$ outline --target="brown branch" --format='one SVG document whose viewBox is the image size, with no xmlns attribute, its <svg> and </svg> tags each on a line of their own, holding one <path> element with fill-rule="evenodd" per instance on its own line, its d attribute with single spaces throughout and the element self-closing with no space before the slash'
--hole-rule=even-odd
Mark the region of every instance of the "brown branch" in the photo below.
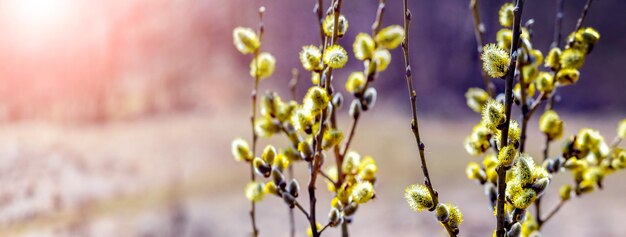
<svg viewBox="0 0 626 237">
<path fill-rule="evenodd" d="M 411 14 L 408 8 L 408 4 L 407 0 L 403 0 L 404 18 L 404 25 L 405 37 L 402 43 L 406 70 L 405 73 L 405 77 L 409 94 L 411 108 L 412 114 L 411 129 L 414 135 L 419 151 L 419 160 L 420 158 L 422 172 L 425 178 L 425 184 L 433 201 L 433 206 L 430 211 L 434 210 L 438 203 L 438 194 L 434 189 L 429 174 L 426 162 L 425 153 L 425 146 L 420 137 L 416 107 L 416 92 L 413 87 L 412 73 L 410 60 L 409 47 L 409 29 L 411 17 Z M 454 230 L 449 224 L 448 222 L 441 222 L 450 236 L 452 237 L 457 235 L 458 230 Z"/>
<path fill-rule="evenodd" d="M 323 161 L 322 155 L 322 137 L 326 126 L 327 110 L 325 109 L 322 111 L 319 129 L 313 142 L 315 154 L 310 166 L 310 177 L 308 185 L 308 189 L 310 205 L 309 210 L 310 215 L 309 222 L 314 237 L 319 237 L 320 235 L 316 225 L 316 212 L 315 207 L 316 207 L 315 184 L 317 177 Z M 342 0 L 335 0 L 333 6 L 334 21 L 333 34 L 331 38 L 331 44 L 333 45 L 337 44 L 339 23 L 339 18 L 341 10 Z M 330 86 L 332 75 L 332 68 L 327 68 L 328 72 L 326 76 L 320 79 L 320 83 L 324 82 L 324 88 L 332 99 L 332 91 Z M 319 7 L 321 8 L 321 3 Z"/>
<path fill-rule="evenodd" d="M 501 132 L 500 145 L 505 147 L 508 143 L 508 137 L 511 113 L 512 102 L 513 78 L 516 70 L 517 62 L 518 48 L 520 43 L 521 25 L 520 26 L 524 3 L 524 0 L 517 0 L 514 12 L 513 36 L 510 53 L 511 61 L 508 68 L 508 72 L 505 77 L 506 82 L 505 89 L 505 108 L 506 118 Z M 505 235 L 505 217 L 504 206 L 505 202 L 506 178 L 507 167 L 500 167 L 496 170 L 498 175 L 497 182 L 498 192 L 496 208 L 497 225 L 496 230 L 496 237 L 502 237 Z"/>
<path fill-rule="evenodd" d="M 481 21 L 478 6 L 478 0 L 471 0 L 469 6 L 472 11 L 474 25 L 474 29 L 477 46 L 477 51 L 480 63 L 480 57 L 482 54 L 482 49 L 484 42 L 484 36 L 485 32 L 484 25 Z M 481 75 L 484 81 L 486 89 L 490 97 L 495 97 L 495 86 L 485 71 L 481 69 Z"/>
</svg>

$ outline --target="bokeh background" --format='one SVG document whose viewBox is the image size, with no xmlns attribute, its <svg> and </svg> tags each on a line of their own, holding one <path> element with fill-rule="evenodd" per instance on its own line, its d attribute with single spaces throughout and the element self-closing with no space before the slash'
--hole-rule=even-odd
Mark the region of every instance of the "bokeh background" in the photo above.
<svg viewBox="0 0 626 237">
<path fill-rule="evenodd" d="M 247 166 L 234 161 L 230 154 L 230 141 L 236 137 L 249 138 L 249 94 L 253 83 L 248 74 L 249 56 L 240 55 L 232 45 L 232 29 L 237 26 L 257 27 L 257 7 L 266 6 L 263 50 L 275 55 L 278 62 L 275 74 L 261 84 L 261 91 L 272 89 L 286 96 L 292 68 L 300 69 L 298 54 L 302 45 L 318 44 L 318 28 L 313 10 L 314 1 L 270 0 L 2 0 L 0 6 L 0 236 L 247 236 L 249 230 L 248 203 L 243 195 L 243 188 L 247 181 Z M 465 106 L 464 93 L 468 87 L 483 86 L 467 0 L 409 1 L 414 18 L 411 30 L 411 50 L 421 123 L 432 177 L 444 200 L 458 203 L 466 216 L 461 236 L 489 236 L 494 223 L 481 187 L 463 177 L 465 164 L 479 159 L 465 154 L 462 141 L 480 118 Z M 404 187 L 422 180 L 408 123 L 410 115 L 403 75 L 404 69 L 400 50 L 394 50 L 392 64 L 373 85 L 377 88 L 379 101 L 374 109 L 363 116 L 352 147 L 375 157 L 379 161 L 380 179 L 377 185 L 377 200 L 362 207 L 351 229 L 354 236 L 446 236 L 431 215 L 411 213 L 402 197 Z M 609 141 L 615 134 L 615 126 L 626 114 L 626 81 L 624 77 L 626 24 L 623 19 L 626 1 L 594 1 L 585 25 L 595 27 L 603 36 L 587 59 L 578 84 L 561 89 L 556 109 L 566 118 L 566 134 L 576 133 L 582 127 L 596 127 Z M 545 230 L 545 236 L 623 236 L 622 224 L 626 209 L 624 174 L 616 174 L 606 179 L 606 189 L 570 202 Z M 552 39 L 555 1 L 527 0 L 523 19 L 535 18 L 533 42 L 536 48 L 546 51 Z M 356 33 L 369 31 L 378 3 L 374 0 L 345 0 L 343 10 L 350 23 L 348 33 L 339 42 L 349 50 Z M 287 236 L 287 211 L 280 199 L 268 198 L 259 205 L 261 236 Z M 479 7 L 487 32 L 487 42 L 493 42 L 498 29 L 497 10 L 504 1 L 482 0 Z M 573 0 L 565 2 L 564 36 L 573 29 L 585 0 Z M 401 1 L 389 0 L 382 25 L 402 24 Z M 363 66 L 351 56 L 346 68 L 335 73 L 337 83 L 342 84 L 349 73 Z M 556 178 L 543 206 L 556 205 L 554 188 L 570 180 L 566 174 Z M 542 139 L 530 139 L 530 154 L 539 157 Z M 330 196 L 320 196 L 318 213 L 326 214 Z M 310 83 L 304 74 L 297 92 L 302 95 Z M 349 123 L 345 107 L 339 123 L 346 130 Z M 533 119 L 529 132 L 531 137 L 540 137 Z M 261 144 L 284 143 L 284 139 L 261 140 Z M 302 237 L 307 224 L 300 220 L 297 229 Z M 300 165 L 295 172 L 304 175 L 306 166 Z M 337 230 L 329 230 L 328 235 L 337 235 Z M 504 85 L 498 81 L 496 85 L 501 91 Z M 555 144 L 553 156 L 560 144 Z"/>
</svg>

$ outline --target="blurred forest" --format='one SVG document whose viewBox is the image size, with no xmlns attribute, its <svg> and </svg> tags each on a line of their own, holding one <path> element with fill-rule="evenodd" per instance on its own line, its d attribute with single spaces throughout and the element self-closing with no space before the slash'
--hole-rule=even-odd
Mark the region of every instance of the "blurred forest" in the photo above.
<svg viewBox="0 0 626 237">
<path fill-rule="evenodd" d="M 262 49 L 277 55 L 278 63 L 277 71 L 267 84 L 285 93 L 292 68 L 300 68 L 297 57 L 302 44 L 318 44 L 316 19 L 312 12 L 313 2 L 278 0 L 271 1 L 245 0 L 220 1 L 216 0 L 138 0 L 134 1 L 58 0 L 68 3 L 64 17 L 50 22 L 44 13 L 39 19 L 22 19 L 11 6 L 22 2 L 12 0 L 0 2 L 0 113 L 0 118 L 11 121 L 23 119 L 49 119 L 57 121 L 98 121 L 130 118 L 157 113 L 196 109 L 211 111 L 228 101 L 246 102 L 250 83 L 247 75 L 249 58 L 238 55 L 232 45 L 231 29 L 238 25 L 257 27 L 257 6 L 267 5 L 265 40 Z M 452 0 L 411 1 L 414 18 L 411 40 L 420 105 L 430 115 L 444 116 L 468 113 L 463 95 L 468 86 L 482 86 L 468 1 Z M 620 114 L 626 110 L 626 88 L 623 70 L 626 60 L 621 54 L 626 51 L 626 22 L 622 20 L 626 7 L 626 1 L 596 1 L 585 24 L 600 30 L 601 39 L 581 71 L 581 79 L 577 86 L 563 88 L 561 96 L 567 103 L 557 104 L 561 111 Z M 525 19 L 535 18 L 533 29 L 536 47 L 547 50 L 552 38 L 555 10 L 554 1 L 528 1 L 525 12 Z M 342 43 L 347 48 L 358 32 L 369 31 L 378 1 L 345 1 L 345 7 L 350 27 Z M 403 100 L 402 68 L 400 51 L 393 51 L 394 62 L 376 83 L 382 100 Z M 497 29 L 497 10 L 504 1 L 480 1 L 480 11 L 487 30 L 487 42 L 494 42 Z M 584 4 L 583 0 L 566 1 L 563 35 L 572 30 Z M 401 23 L 401 1 L 388 1 L 384 24 Z M 340 82 L 345 80 L 350 70 L 343 70 L 336 75 Z M 352 57 L 347 68 L 360 68 Z M 27 25 L 47 24 L 45 30 Z M 304 74 L 301 81 L 308 81 Z M 500 90 L 504 83 L 498 82 Z"/>
</svg>

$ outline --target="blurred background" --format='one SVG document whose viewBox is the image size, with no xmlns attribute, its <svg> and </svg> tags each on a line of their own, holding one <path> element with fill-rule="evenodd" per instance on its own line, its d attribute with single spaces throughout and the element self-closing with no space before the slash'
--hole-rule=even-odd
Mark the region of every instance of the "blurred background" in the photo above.
<svg viewBox="0 0 626 237">
<path fill-rule="evenodd" d="M 277 57 L 277 68 L 272 77 L 262 82 L 261 92 L 272 89 L 286 96 L 292 68 L 301 69 L 297 54 L 303 45 L 318 44 L 318 28 L 313 10 L 314 1 L 271 0 L 2 0 L 0 4 L 0 236 L 247 236 L 249 231 L 248 204 L 242 191 L 248 177 L 246 164 L 235 163 L 230 154 L 230 143 L 235 136 L 249 139 L 249 94 L 253 82 L 248 73 L 249 56 L 238 54 L 232 43 L 232 29 L 237 26 L 257 27 L 257 7 L 266 5 L 265 32 L 262 48 Z M 468 87 L 482 86 L 469 2 L 465 0 L 409 1 L 414 18 L 411 30 L 411 51 L 419 113 L 433 180 L 444 199 L 459 204 L 466 217 L 461 236 L 489 236 L 494 223 L 481 187 L 465 178 L 464 169 L 467 162 L 479 160 L 466 154 L 461 143 L 479 118 L 465 104 L 464 94 Z M 373 85 L 377 88 L 379 101 L 374 109 L 363 115 L 354 142 L 354 148 L 377 159 L 380 166 L 380 180 L 377 186 L 377 200 L 361 208 L 351 228 L 354 236 L 446 236 L 431 215 L 411 213 L 402 197 L 403 187 L 422 180 L 408 123 L 410 117 L 405 85 L 403 60 L 399 49 L 392 51 L 393 62 Z M 600 31 L 601 39 L 587 59 L 578 84 L 562 89 L 556 108 L 565 118 L 567 135 L 584 127 L 597 128 L 608 141 L 613 138 L 618 121 L 626 116 L 626 81 L 624 77 L 626 24 L 623 18 L 626 8 L 625 1 L 594 1 L 585 24 Z M 623 236 L 620 226 L 626 212 L 624 174 L 616 174 L 606 179 L 606 189 L 568 203 L 545 229 L 545 236 Z M 555 1 L 527 0 L 523 20 L 535 18 L 533 46 L 546 52 L 551 42 L 555 12 Z M 340 42 L 352 56 L 351 43 L 358 32 L 369 32 L 378 4 L 376 0 L 344 1 L 343 10 L 351 26 Z M 259 205 L 261 236 L 287 236 L 287 211 L 280 199 L 268 198 Z M 504 1 L 478 1 L 488 41 L 493 43 L 498 28 L 497 10 Z M 585 0 L 572 0 L 565 3 L 563 37 L 573 30 Z M 402 24 L 402 1 L 388 1 L 383 25 Z M 350 72 L 361 69 L 362 65 L 351 56 L 346 68 L 335 72 L 337 83 L 341 86 Z M 557 178 L 543 206 L 556 205 L 555 188 L 571 179 L 564 173 Z M 542 139 L 530 139 L 530 154 L 539 157 Z M 321 195 L 317 211 L 326 215 L 330 197 Z M 311 83 L 303 74 L 298 91 L 301 96 Z M 340 128 L 348 129 L 347 111 L 341 111 Z M 529 132 L 531 137 L 540 137 L 533 119 Z M 270 142 L 284 144 L 284 139 L 261 140 L 261 146 Z M 307 224 L 298 222 L 298 231 L 302 237 Z M 295 172 L 303 174 L 306 168 L 302 164 Z M 503 89 L 503 83 L 497 80 L 498 91 Z M 334 229 L 328 235 L 338 235 Z"/>
</svg>

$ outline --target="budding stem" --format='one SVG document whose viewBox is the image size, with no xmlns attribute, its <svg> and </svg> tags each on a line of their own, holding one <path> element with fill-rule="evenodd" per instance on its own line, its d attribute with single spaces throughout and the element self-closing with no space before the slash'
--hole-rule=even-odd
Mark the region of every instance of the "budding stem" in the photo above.
<svg viewBox="0 0 626 237">
<path fill-rule="evenodd" d="M 482 54 L 482 50 L 484 43 L 484 33 L 485 35 L 484 24 L 481 22 L 478 7 L 478 0 L 470 0 L 470 4 L 469 6 L 472 11 L 474 26 L 475 37 L 477 45 L 477 50 L 480 63 L 480 57 Z M 495 96 L 495 85 L 490 79 L 485 71 L 481 69 L 481 74 L 484 81 L 486 90 L 491 98 Z"/>
<path fill-rule="evenodd" d="M 408 8 L 408 4 L 407 0 L 403 0 L 404 17 L 404 25 L 405 37 L 402 43 L 406 71 L 405 72 L 405 77 L 409 94 L 412 113 L 411 129 L 414 135 L 419 151 L 419 157 L 420 159 L 422 172 L 425 177 L 425 183 L 433 202 L 433 206 L 431 211 L 435 209 L 438 203 L 438 193 L 433 189 L 432 182 L 429 175 L 425 155 L 425 146 L 421 139 L 419 132 L 418 120 L 416 108 L 416 93 L 413 87 L 411 67 L 410 65 L 409 44 L 409 29 L 411 17 L 411 14 Z M 446 222 L 442 222 L 446 230 L 451 237 L 457 236 L 457 232 Z"/>
<path fill-rule="evenodd" d="M 551 47 L 559 47 L 560 40 L 561 36 L 561 30 L 564 4 L 564 0 L 557 0 L 557 10 L 555 24 L 554 40 Z M 553 210 L 549 212 L 548 216 L 544 219 L 542 219 L 541 214 L 541 198 L 543 197 L 538 197 L 535 201 L 536 216 L 539 230 L 550 218 L 556 214 L 565 203 L 565 200 L 561 200 L 557 206 Z M 575 32 L 581 29 L 584 21 L 588 13 L 590 7 L 593 0 L 587 0 L 580 17 L 577 21 Z M 554 87 L 553 91 L 548 97 L 548 102 L 546 105 L 545 110 L 551 110 L 554 104 L 556 95 L 557 87 Z M 552 140 L 547 134 L 546 137 L 543 151 L 544 161 L 548 159 L 549 153 L 549 146 Z M 558 69 L 555 73 L 555 75 L 558 74 Z"/>
<path fill-rule="evenodd" d="M 524 0 L 517 0 L 514 12 L 514 16 L 513 35 L 510 53 L 511 61 L 509 65 L 508 72 L 505 77 L 506 82 L 505 87 L 505 110 L 506 118 L 501 132 L 500 145 L 505 147 L 508 143 L 508 137 L 512 104 L 513 100 L 512 94 L 513 88 L 513 81 L 517 65 L 517 57 L 520 40 L 521 30 L 521 18 L 524 4 Z M 496 208 L 497 225 L 496 230 L 496 237 L 502 237 L 505 235 L 505 214 L 504 209 L 506 185 L 506 174 L 507 170 L 504 166 L 496 170 L 498 175 L 497 182 L 498 192 Z"/>
<path fill-rule="evenodd" d="M 320 126 L 313 143 L 314 145 L 315 154 L 313 160 L 310 165 L 310 177 L 308 185 L 308 189 L 310 205 L 309 210 L 310 215 L 308 219 L 314 237 L 319 237 L 321 232 L 317 230 L 316 219 L 316 212 L 315 207 L 316 207 L 315 184 L 320 169 L 322 165 L 322 136 L 326 126 L 326 119 L 328 115 L 327 109 L 324 109 L 321 115 Z M 334 21 L 333 33 L 331 41 L 331 45 L 337 44 L 340 12 L 341 8 L 342 0 L 335 0 L 331 6 L 333 7 Z M 331 99 L 333 95 L 330 85 L 332 74 L 332 68 L 327 68 L 327 74 L 325 77 L 321 77 L 320 83 L 324 82 L 323 85 Z M 318 1 L 318 8 L 317 10 L 319 19 L 324 18 L 321 13 L 322 5 L 322 0 Z M 326 43 L 328 40 L 321 35 Z"/>
</svg>

